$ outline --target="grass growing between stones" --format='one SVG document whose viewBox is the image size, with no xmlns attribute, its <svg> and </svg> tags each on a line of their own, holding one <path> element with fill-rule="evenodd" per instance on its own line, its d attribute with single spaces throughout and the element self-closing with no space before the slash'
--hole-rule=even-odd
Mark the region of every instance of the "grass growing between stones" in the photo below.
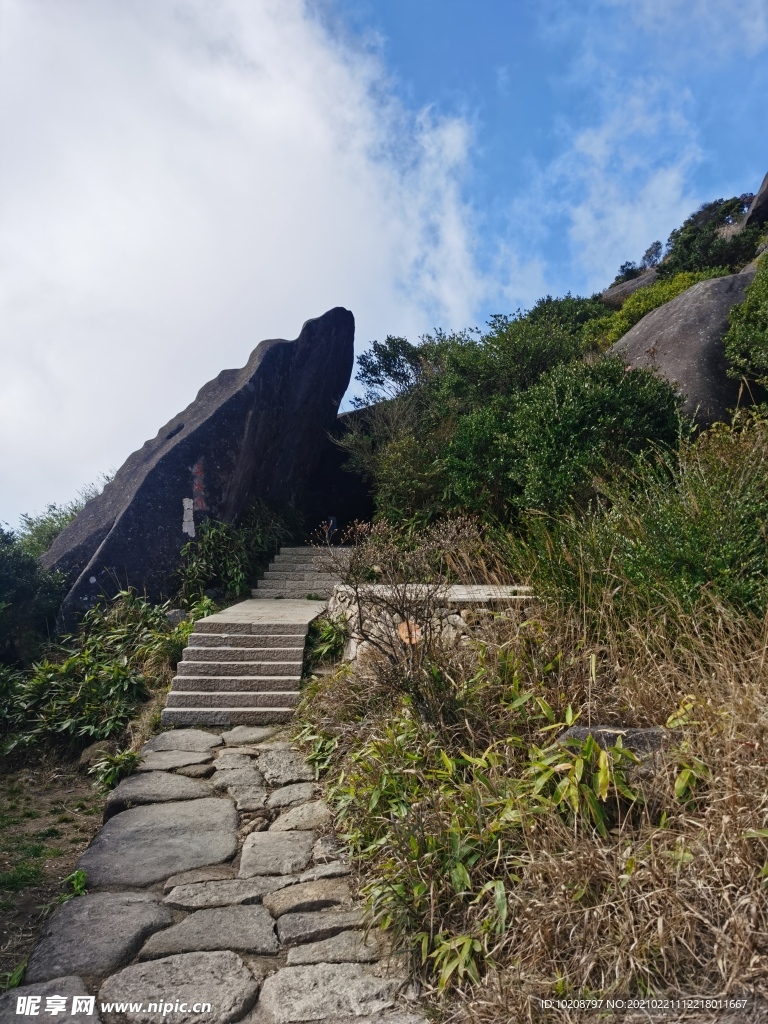
<svg viewBox="0 0 768 1024">
<path fill-rule="evenodd" d="M 421 627 L 421 644 L 374 643 L 353 666 L 312 684 L 300 711 L 313 761 L 325 770 L 331 799 L 362 872 L 373 920 L 387 928 L 430 989 L 443 1021 L 577 1020 L 580 1012 L 541 1009 L 539 1000 L 715 994 L 759 1000 L 768 998 L 768 756 L 768 634 L 765 623 L 766 550 L 758 544 L 765 503 L 760 483 L 765 431 L 758 421 L 727 436 L 717 430 L 684 456 L 681 472 L 652 473 L 657 484 L 625 507 L 606 500 L 601 544 L 591 542 L 596 524 L 589 518 L 545 522 L 529 542 L 500 537 L 457 553 L 444 575 L 468 583 L 497 579 L 504 567 L 544 597 L 525 606 L 464 614 L 465 628 L 449 637 L 424 620 L 424 600 L 399 611 Z M 640 765 L 622 743 L 603 751 L 590 740 L 563 748 L 554 739 L 570 724 L 666 728 L 664 748 Z M 386 582 L 420 559 L 413 536 L 398 571 L 396 545 L 374 539 L 351 560 L 376 566 Z M 653 553 L 622 519 L 631 509 L 635 524 L 651 519 L 661 494 L 666 495 L 667 548 Z M 731 522 L 749 507 L 756 530 L 730 530 L 743 553 L 725 547 Z"/>
<path fill-rule="evenodd" d="M 76 860 L 91 840 L 100 825 L 103 800 L 94 790 L 89 780 L 70 766 L 49 755 L 39 759 L 36 764 L 7 772 L 0 781 L 0 991 L 19 980 L 13 977 L 29 955 L 43 920 L 54 907 L 68 877 L 73 871 Z"/>
</svg>

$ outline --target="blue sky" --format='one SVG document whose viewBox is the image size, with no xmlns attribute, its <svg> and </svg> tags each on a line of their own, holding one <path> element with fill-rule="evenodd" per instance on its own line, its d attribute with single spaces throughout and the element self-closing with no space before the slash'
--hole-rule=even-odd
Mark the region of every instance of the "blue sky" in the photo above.
<svg viewBox="0 0 768 1024">
<path fill-rule="evenodd" d="M 79 488 L 114 468 L 192 400 L 200 387 L 224 368 L 242 366 L 259 339 L 297 336 L 303 321 L 341 304 L 356 314 L 358 351 L 389 333 L 416 338 L 432 329 L 482 326 L 489 314 L 529 306 L 544 294 L 588 293 L 605 287 L 625 259 L 635 259 L 703 202 L 757 188 L 768 166 L 768 0 L 250 0 L 0 0 L 0 459 L 0 523 L 74 497 Z"/>
<path fill-rule="evenodd" d="M 465 120 L 472 132 L 464 190 L 478 235 L 478 261 L 493 274 L 500 246 L 541 265 L 541 283 L 555 292 L 587 292 L 608 282 L 606 275 L 626 259 L 637 258 L 656 237 L 664 239 L 700 202 L 756 189 L 768 167 L 768 2 L 624 0 L 475 0 L 339 0 L 322 8 L 334 32 L 347 34 L 379 55 L 402 102 L 413 109 L 430 109 L 432 116 Z M 507 296 L 526 304 L 534 299 L 535 280 L 524 271 L 511 275 Z M 621 228 L 604 232 L 614 201 Z"/>
</svg>

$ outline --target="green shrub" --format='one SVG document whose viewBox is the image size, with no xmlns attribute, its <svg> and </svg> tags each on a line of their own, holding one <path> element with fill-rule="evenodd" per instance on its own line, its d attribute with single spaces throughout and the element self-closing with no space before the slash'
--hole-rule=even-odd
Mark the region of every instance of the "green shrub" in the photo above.
<svg viewBox="0 0 768 1024">
<path fill-rule="evenodd" d="M 56 614 L 64 594 L 64 580 L 60 574 L 47 572 L 41 568 L 35 556 L 23 548 L 15 534 L 0 527 L 0 664 L 13 665 L 27 664 L 39 654 L 47 638 L 54 630 Z"/>
<path fill-rule="evenodd" d="M 768 607 L 768 550 L 764 525 L 768 517 L 768 421 L 751 417 L 731 426 L 717 424 L 694 441 L 684 442 L 678 455 L 660 451 L 639 460 L 630 473 L 603 486 L 603 500 L 583 515 L 571 514 L 554 520 L 534 517 L 527 522 L 527 542 L 515 542 L 514 569 L 531 580 L 538 593 L 564 606 L 580 603 L 597 622 L 604 612 L 605 594 L 610 594 L 613 614 L 625 619 L 662 610 L 666 614 L 677 607 L 690 614 L 703 601 L 724 603 L 740 613 L 764 615 Z"/>
<path fill-rule="evenodd" d="M 679 400 L 670 384 L 647 369 L 626 370 L 620 360 L 605 357 L 594 363 L 579 362 L 555 368 L 522 396 L 508 412 L 500 400 L 460 420 L 443 463 L 452 507 L 465 508 L 504 520 L 526 508 L 553 511 L 575 504 L 584 505 L 594 492 L 594 476 L 610 474 L 651 444 L 675 445 L 679 432 Z"/>
<path fill-rule="evenodd" d="M 95 786 L 103 792 L 111 790 L 124 778 L 133 773 L 143 757 L 137 752 L 129 749 L 119 751 L 115 755 L 106 754 L 98 759 L 88 772 L 95 776 Z"/>
<path fill-rule="evenodd" d="M 727 272 L 735 272 L 755 257 L 761 230 L 757 225 L 740 231 L 736 230 L 754 197 L 750 193 L 727 200 L 720 199 L 702 206 L 684 222 L 682 226 L 671 233 L 667 245 L 666 256 L 656 269 L 661 277 L 672 277 L 681 272 L 697 272 L 717 268 L 725 268 Z"/>
<path fill-rule="evenodd" d="M 744 303 L 733 307 L 730 312 L 730 327 L 724 338 L 726 356 L 730 363 L 730 374 L 739 377 L 743 376 L 764 386 L 768 385 L 768 257 L 764 256 L 760 259 L 756 276 L 748 289 Z"/>
<path fill-rule="evenodd" d="M 339 660 L 343 652 L 348 633 L 346 620 L 342 618 L 333 618 L 325 616 L 315 620 L 310 624 L 307 639 L 307 657 L 310 667 L 326 662 L 334 662 Z"/>
<path fill-rule="evenodd" d="M 636 292 L 628 297 L 620 309 L 608 315 L 590 322 L 584 327 L 583 336 L 586 344 L 603 351 L 608 348 L 622 337 L 649 312 L 665 304 L 698 282 L 727 274 L 727 269 L 715 268 L 698 272 L 682 272 L 671 278 L 666 278 Z"/>
<path fill-rule="evenodd" d="M 43 661 L 35 665 L 29 674 L 5 681 L 4 701 L 0 710 L 0 732 L 4 735 L 3 752 L 43 742 L 64 741 L 72 745 L 86 737 L 92 740 L 105 739 L 118 734 L 126 725 L 138 704 L 148 697 L 148 689 L 144 677 L 123 661 L 104 661 L 95 653 L 86 648 L 58 663 Z"/>
<path fill-rule="evenodd" d="M 236 525 L 211 519 L 204 520 L 199 529 L 197 537 L 181 549 L 182 565 L 177 574 L 180 598 L 188 604 L 198 601 L 204 596 L 206 589 L 219 589 L 228 595 L 240 596 L 247 594 L 259 570 L 263 568 L 280 547 L 299 530 L 299 517 L 293 508 L 278 512 L 257 498 Z"/>
</svg>

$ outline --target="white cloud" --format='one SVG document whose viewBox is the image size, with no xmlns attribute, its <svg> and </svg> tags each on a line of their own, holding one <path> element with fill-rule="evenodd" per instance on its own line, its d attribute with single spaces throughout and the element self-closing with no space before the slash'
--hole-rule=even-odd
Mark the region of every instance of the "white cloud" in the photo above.
<svg viewBox="0 0 768 1024">
<path fill-rule="evenodd" d="M 438 324 L 459 328 L 469 322 L 486 285 L 474 267 L 471 216 L 460 191 L 471 138 L 465 122 L 410 115 L 390 97 L 383 69 L 371 54 L 344 47 L 329 36 L 303 0 L 127 0 L 117 5 L 91 0 L 0 0 L 0 135 L 4 155 L 0 170 L 0 321 L 2 328 L 0 423 L 3 481 L 0 521 L 72 496 L 79 486 L 124 458 L 194 397 L 198 388 L 223 368 L 242 365 L 255 344 L 264 337 L 294 337 L 305 319 L 339 303 L 354 310 L 360 347 L 388 332 L 415 335 Z"/>
<path fill-rule="evenodd" d="M 598 0 L 607 6 L 620 9 L 637 27 L 668 42 L 669 46 L 680 53 L 681 41 L 685 40 L 685 53 L 688 59 L 710 59 L 712 55 L 729 56 L 736 53 L 752 57 L 768 45 L 768 3 L 764 0 Z"/>
</svg>

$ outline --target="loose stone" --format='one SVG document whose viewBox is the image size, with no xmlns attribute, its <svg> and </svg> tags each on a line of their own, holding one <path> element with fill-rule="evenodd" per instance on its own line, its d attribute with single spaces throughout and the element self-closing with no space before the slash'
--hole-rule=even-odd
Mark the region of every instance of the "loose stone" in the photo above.
<svg viewBox="0 0 768 1024">
<path fill-rule="evenodd" d="M 140 772 L 157 771 L 163 771 L 211 761 L 213 755 L 209 752 L 200 752 L 177 750 L 166 750 L 168 751 L 149 752 L 137 766 L 136 771 Z"/>
<path fill-rule="evenodd" d="M 286 832 L 277 834 L 269 832 L 253 832 L 247 837 L 243 846 L 239 874 L 239 878 L 247 878 L 258 875 L 269 875 L 292 874 L 303 870 L 308 866 L 316 836 L 311 832 Z"/>
<path fill-rule="evenodd" d="M 210 881 L 232 879 L 235 875 L 233 868 L 228 865 L 212 865 L 178 873 L 171 876 L 164 882 L 164 889 L 166 893 L 177 886 L 188 885 Z"/>
<path fill-rule="evenodd" d="M 78 861 L 76 867 L 86 872 L 90 887 L 145 886 L 164 880 L 174 873 L 229 860 L 236 854 L 238 814 L 230 800 L 208 798 L 200 800 L 149 805 L 130 809 L 108 820 Z"/>
<path fill-rule="evenodd" d="M 96 1007 L 93 1014 L 84 1010 L 72 1014 L 72 997 L 77 996 L 88 997 L 89 993 L 80 978 L 75 976 L 59 977 L 44 983 L 26 985 L 12 989 L 0 996 L 0 1024 L 17 1024 L 22 1018 L 17 1013 L 17 1000 L 31 996 L 40 998 L 40 1006 L 45 1010 L 47 996 L 61 996 L 66 998 L 68 1013 L 65 1019 L 68 1024 L 101 1024 L 102 1019 Z M 52 1019 L 57 1019 L 58 1015 Z"/>
<path fill-rule="evenodd" d="M 259 987 L 239 956 L 230 951 L 222 952 L 196 952 L 134 965 L 109 978 L 100 988 L 98 1003 L 134 1003 L 145 1006 L 151 1003 L 187 1003 L 188 1011 L 174 1011 L 162 1016 L 163 1024 L 229 1024 L 240 1019 L 254 1005 Z M 125 1010 L 104 1014 L 104 1024 L 158 1024 L 157 1012 Z M 191 1006 L 203 1002 L 211 1003 L 212 1010 L 206 1013 L 193 1013 Z"/>
<path fill-rule="evenodd" d="M 314 780 L 314 772 L 299 753 L 289 750 L 271 750 L 261 753 L 258 760 L 258 766 L 270 786 L 284 786 L 290 783 Z"/>
<path fill-rule="evenodd" d="M 344 963 L 348 962 L 369 963 L 377 961 L 381 955 L 379 943 L 373 934 L 366 935 L 362 930 L 348 930 L 326 939 L 289 948 L 287 962 L 288 966 L 303 965 L 322 963 Z"/>
<path fill-rule="evenodd" d="M 371 1015 L 394 1007 L 395 997 L 402 983 L 400 979 L 377 978 L 370 974 L 359 964 L 319 964 L 308 966 L 286 967 L 264 981 L 256 1013 L 251 1018 L 254 1024 L 294 1024 L 298 1022 L 336 1020 L 340 1017 L 363 1018 L 369 1020 Z"/>
<path fill-rule="evenodd" d="M 230 730 L 222 733 L 222 739 L 227 746 L 237 746 L 243 744 L 259 743 L 270 738 L 277 732 L 277 728 L 238 726 Z"/>
<path fill-rule="evenodd" d="M 262 897 L 297 882 L 297 876 L 289 875 L 257 877 L 250 879 L 230 879 L 175 886 L 163 901 L 165 905 L 178 909 L 189 910 L 235 905 L 246 905 L 261 902 Z"/>
<path fill-rule="evenodd" d="M 153 771 L 129 776 L 120 782 L 116 789 L 109 793 L 105 803 L 104 816 L 105 821 L 130 806 L 171 801 L 205 798 L 211 795 L 210 787 L 192 779 L 181 777 L 167 772 Z"/>
<path fill-rule="evenodd" d="M 287 889 L 265 895 L 262 901 L 264 905 L 275 918 L 287 913 L 305 911 L 317 911 L 342 905 L 350 906 L 353 902 L 348 883 L 340 879 L 323 879 L 294 885 Z"/>
<path fill-rule="evenodd" d="M 288 946 L 317 941 L 330 937 L 341 931 L 361 927 L 364 923 L 364 913 L 358 909 L 347 911 L 335 911 L 286 914 L 279 918 L 277 925 L 278 936 L 282 944 Z"/>
<path fill-rule="evenodd" d="M 204 752 L 222 745 L 222 737 L 202 730 L 192 729 L 179 729 L 161 733 L 149 740 L 142 748 L 141 752 L 177 750 Z"/>
<path fill-rule="evenodd" d="M 297 806 L 282 814 L 270 827 L 270 831 L 283 831 L 321 829 L 332 821 L 332 814 L 324 801 L 315 801 Z"/>
<path fill-rule="evenodd" d="M 304 803 L 311 800 L 316 795 L 317 787 L 311 783 L 297 783 L 275 790 L 271 795 L 268 802 L 269 808 L 276 808 Z"/>
<path fill-rule="evenodd" d="M 104 976 L 112 973 L 132 960 L 146 938 L 154 932 L 171 924 L 173 919 L 169 911 L 147 893 L 97 893 L 75 898 L 63 904 L 48 921 L 30 958 L 25 977 L 28 982 L 46 981 L 67 975 Z"/>
<path fill-rule="evenodd" d="M 332 861 L 328 863 L 316 865 L 301 874 L 299 878 L 300 883 L 326 878 L 334 878 L 349 875 L 351 872 L 349 865 L 341 861 Z"/>
<path fill-rule="evenodd" d="M 267 910 L 260 906 L 228 906 L 200 910 L 162 932 L 156 933 L 143 945 L 138 957 L 143 960 L 194 951 L 239 950 L 261 954 L 274 954 L 279 948 L 274 932 L 274 923 Z"/>
</svg>

